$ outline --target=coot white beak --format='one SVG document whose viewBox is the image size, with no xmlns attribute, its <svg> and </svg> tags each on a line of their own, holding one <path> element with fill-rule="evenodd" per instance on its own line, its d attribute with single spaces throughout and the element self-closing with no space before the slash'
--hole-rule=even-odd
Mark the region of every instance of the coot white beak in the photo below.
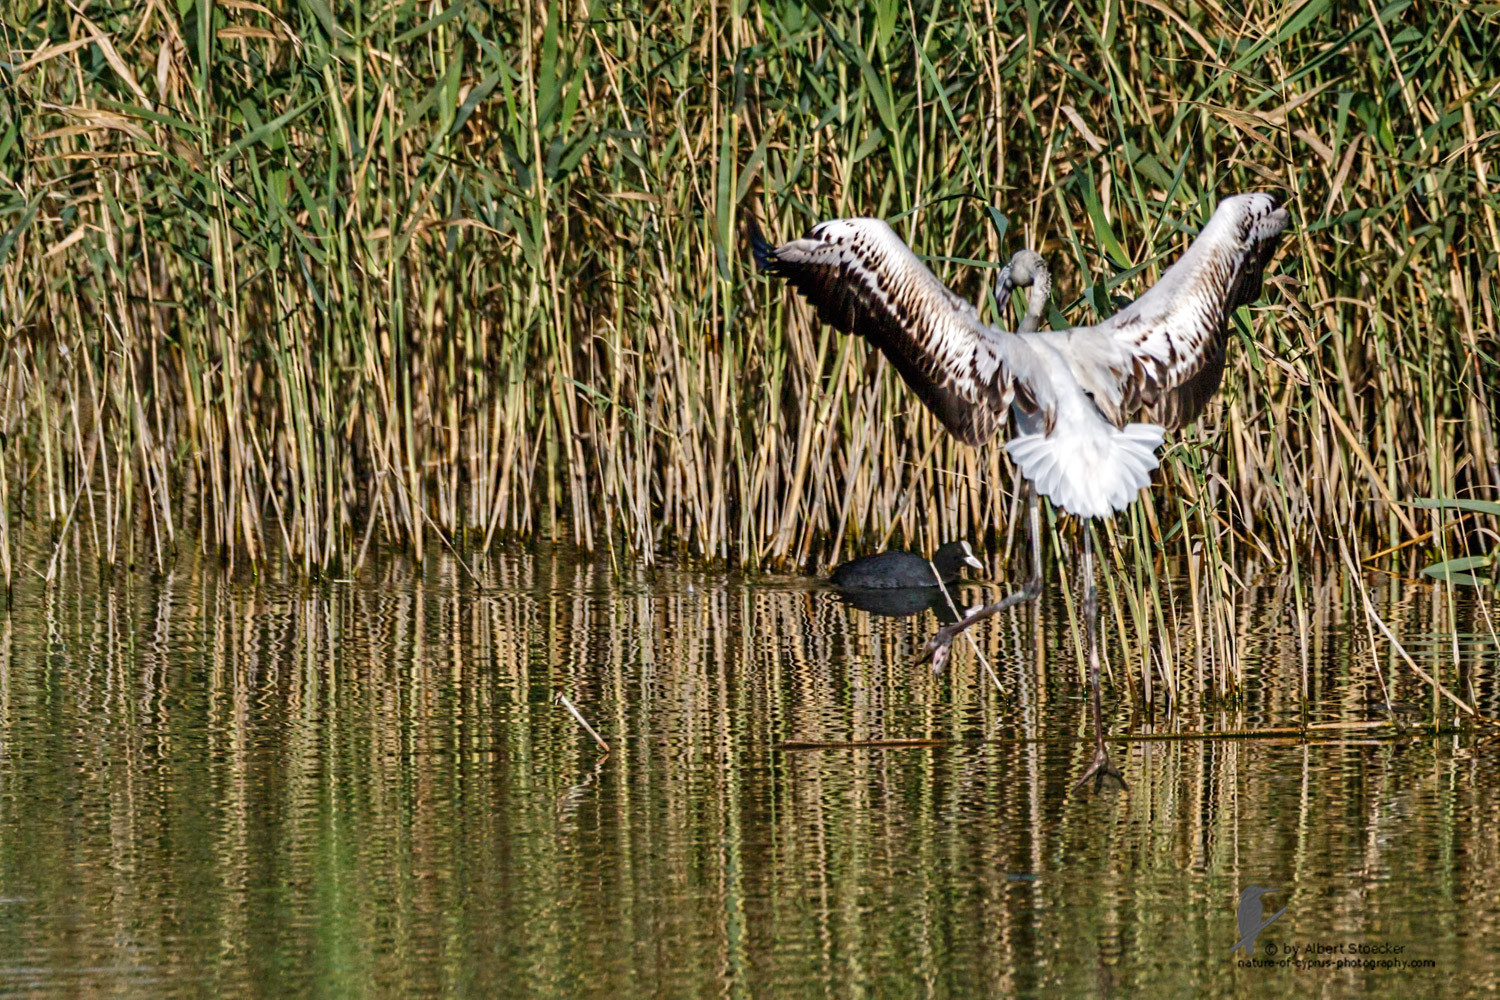
<svg viewBox="0 0 1500 1000">
<path fill-rule="evenodd" d="M 964 561 L 970 566 L 976 569 L 984 569 L 983 563 L 974 556 L 970 547 L 967 542 L 963 542 L 964 553 Z"/>
</svg>

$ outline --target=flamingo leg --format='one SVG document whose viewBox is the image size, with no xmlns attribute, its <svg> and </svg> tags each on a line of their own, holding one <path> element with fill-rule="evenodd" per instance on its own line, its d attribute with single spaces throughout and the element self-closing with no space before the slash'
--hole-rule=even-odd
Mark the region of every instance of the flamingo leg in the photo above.
<svg viewBox="0 0 1500 1000">
<path fill-rule="evenodd" d="M 958 621 L 943 627 L 926 643 L 914 662 L 918 664 L 931 660 L 934 672 L 942 669 L 951 653 L 951 643 L 956 636 L 978 622 L 1020 604 L 1034 601 L 1039 597 L 1042 588 L 1041 529 L 1039 498 L 1032 484 L 1027 481 L 1026 488 L 1031 535 L 1032 557 L 1032 573 L 1021 589 L 991 604 L 985 606 Z"/>
</svg>

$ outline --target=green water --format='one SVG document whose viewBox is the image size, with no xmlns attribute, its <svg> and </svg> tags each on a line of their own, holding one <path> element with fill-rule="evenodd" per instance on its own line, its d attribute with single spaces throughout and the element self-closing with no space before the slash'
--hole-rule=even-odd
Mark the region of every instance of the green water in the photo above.
<svg viewBox="0 0 1500 1000">
<path fill-rule="evenodd" d="M 935 620 L 874 618 L 799 580 L 759 581 L 670 569 L 612 575 L 604 565 L 517 554 L 474 566 L 481 588 L 451 559 L 367 568 L 358 582 L 312 585 L 181 568 L 163 581 L 121 574 L 107 582 L 66 563 L 52 588 L 23 574 L 11 617 L 0 617 L 0 992 L 52 996 L 1001 996 L 1470 995 L 1500 988 L 1500 813 L 1494 741 L 1422 729 L 1454 718 L 1383 642 L 1372 650 L 1368 624 L 1338 581 L 1311 588 L 1310 635 L 1298 634 L 1292 587 L 1280 583 L 1248 588 L 1234 614 L 1244 687 L 1237 703 L 1220 704 L 1186 683 L 1177 707 L 1145 705 L 1112 687 L 1105 708 L 1115 732 L 1163 735 L 1386 720 L 1380 675 L 1409 730 L 1318 729 L 1308 738 L 1142 740 L 1113 744 L 1129 793 L 1070 794 L 1089 757 L 1086 705 L 1055 580 L 1043 609 L 994 620 L 978 637 L 1003 685 L 997 693 L 963 642 L 945 676 L 906 665 Z M 1373 600 L 1419 665 L 1498 715 L 1491 609 L 1391 582 Z M 1239 891 L 1254 882 L 1287 912 L 1258 936 L 1256 952 L 1311 945 L 1380 948 L 1423 969 L 1245 968 L 1231 956 Z M 950 741 L 921 747 L 785 749 L 781 744 L 913 739 Z M 553 699 L 566 693 L 613 747 L 607 757 Z M 1160 647 L 1178 658 L 1202 651 L 1178 635 Z"/>
</svg>

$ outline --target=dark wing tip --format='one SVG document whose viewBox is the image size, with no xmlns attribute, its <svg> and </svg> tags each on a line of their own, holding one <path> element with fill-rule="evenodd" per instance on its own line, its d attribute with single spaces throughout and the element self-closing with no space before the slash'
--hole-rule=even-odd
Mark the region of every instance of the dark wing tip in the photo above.
<svg viewBox="0 0 1500 1000">
<path fill-rule="evenodd" d="M 775 248 L 765 239 L 757 220 L 753 215 L 747 215 L 745 229 L 746 237 L 750 244 L 753 257 L 760 271 L 773 274 L 777 273 L 774 266 L 778 261 Z"/>
<path fill-rule="evenodd" d="M 1223 325 L 1227 328 L 1229 316 L 1235 309 L 1252 304 L 1261 294 L 1265 271 L 1274 255 L 1290 221 L 1290 213 L 1281 192 L 1262 192 L 1273 205 L 1269 211 L 1250 216 L 1243 221 L 1248 241 L 1226 298 Z"/>
</svg>

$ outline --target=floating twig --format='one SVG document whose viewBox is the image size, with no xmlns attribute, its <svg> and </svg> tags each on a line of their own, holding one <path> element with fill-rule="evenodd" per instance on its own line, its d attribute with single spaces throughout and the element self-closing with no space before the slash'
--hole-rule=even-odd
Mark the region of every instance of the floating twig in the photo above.
<svg viewBox="0 0 1500 1000">
<path fill-rule="evenodd" d="M 555 695 L 554 701 L 561 704 L 566 709 L 597 743 L 607 755 L 610 751 L 610 746 L 588 722 L 571 701 L 560 692 Z"/>
<path fill-rule="evenodd" d="M 1440 735 L 1457 730 L 1446 729 L 1439 732 L 1402 730 L 1383 720 L 1352 720 L 1343 722 L 1314 723 L 1306 727 L 1278 727 L 1252 730 L 1200 731 L 1172 733 L 1140 733 L 1114 734 L 1104 737 L 1110 742 L 1192 742 L 1270 740 L 1314 744 L 1342 743 L 1348 741 L 1338 733 L 1356 730 L 1380 730 L 1375 735 L 1383 739 Z M 988 745 L 1061 744 L 1086 742 L 1080 739 L 1055 737 L 1000 737 L 981 739 L 918 738 L 856 741 L 785 741 L 774 745 L 772 749 L 786 751 L 809 750 L 890 749 L 957 747 Z"/>
</svg>

